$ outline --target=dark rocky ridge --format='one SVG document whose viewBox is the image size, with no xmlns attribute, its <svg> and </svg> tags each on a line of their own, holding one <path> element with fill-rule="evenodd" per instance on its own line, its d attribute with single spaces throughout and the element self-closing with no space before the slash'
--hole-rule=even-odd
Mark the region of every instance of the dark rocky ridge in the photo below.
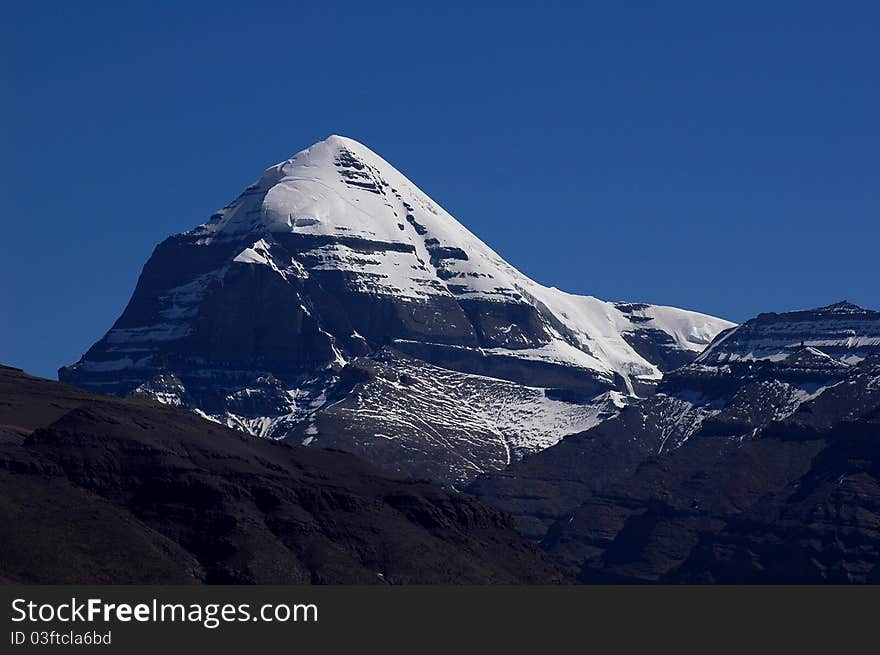
<svg viewBox="0 0 880 655">
<path fill-rule="evenodd" d="M 696 362 L 665 375 L 656 395 L 625 408 L 619 415 L 584 433 L 570 437 L 495 474 L 480 476 L 469 489 L 486 501 L 515 515 L 519 527 L 583 582 L 707 582 L 742 583 L 877 582 L 880 559 L 880 421 L 880 345 L 869 344 L 877 319 L 863 323 L 863 333 L 849 334 L 853 313 L 870 315 L 848 305 L 844 313 L 836 307 L 773 317 L 776 325 L 823 317 L 816 334 L 800 334 L 795 345 L 785 339 L 761 361 L 701 356 Z M 735 344 L 736 352 L 755 352 L 755 346 L 735 331 L 720 335 L 706 353 Z M 800 340 L 830 343 L 838 359 Z M 825 336 L 836 333 L 847 335 L 850 351 Z M 766 347 L 766 330 L 753 337 Z M 751 321 L 738 329 L 752 333 Z M 859 364 L 844 363 L 865 357 Z"/>
<path fill-rule="evenodd" d="M 149 400 L 123 400 L 91 394 L 0 366 L 0 581 L 34 583 L 542 583 L 563 580 L 557 568 L 512 529 L 509 518 L 465 495 L 446 492 L 430 484 L 387 478 L 349 454 L 257 439 Z"/>
<path fill-rule="evenodd" d="M 846 397 L 826 397 L 807 402 L 788 418 L 770 423 L 753 438 L 739 443 L 731 434 L 697 435 L 667 458 L 651 457 L 630 478 L 601 490 L 574 511 L 570 520 L 553 525 L 543 544 L 550 554 L 577 570 L 580 581 L 740 583 L 867 583 L 880 580 L 880 358 L 871 358 L 853 370 L 841 386 L 847 388 Z"/>
</svg>

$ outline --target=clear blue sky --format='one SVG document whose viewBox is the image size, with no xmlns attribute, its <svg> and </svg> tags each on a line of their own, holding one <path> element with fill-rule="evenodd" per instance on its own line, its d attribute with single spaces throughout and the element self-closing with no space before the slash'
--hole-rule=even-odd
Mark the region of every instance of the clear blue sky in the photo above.
<svg viewBox="0 0 880 655">
<path fill-rule="evenodd" d="M 34 1 L 6 4 L 2 18 L 0 144 L 3 252 L 0 258 L 0 360 L 52 378 L 58 366 L 75 361 L 119 316 L 153 247 L 160 239 L 202 223 L 270 165 L 335 132 L 358 139 L 384 156 L 513 264 L 544 284 L 594 296 L 678 305 L 741 321 L 761 311 L 817 306 L 845 298 L 879 308 L 878 251 L 880 240 L 880 2 L 654 2 L 552 3 L 443 3 L 324 2 L 150 3 Z"/>
</svg>

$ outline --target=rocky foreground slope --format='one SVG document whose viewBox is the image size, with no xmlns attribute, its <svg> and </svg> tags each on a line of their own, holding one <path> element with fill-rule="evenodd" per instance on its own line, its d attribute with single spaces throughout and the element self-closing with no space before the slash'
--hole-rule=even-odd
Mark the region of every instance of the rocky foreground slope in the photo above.
<svg viewBox="0 0 880 655">
<path fill-rule="evenodd" d="M 508 518 L 465 495 L 447 492 L 428 484 L 390 479 L 349 454 L 259 439 L 150 400 L 124 400 L 98 396 L 0 366 L 0 581 L 10 583 L 545 583 L 563 579 L 555 565 L 512 529 Z"/>
<path fill-rule="evenodd" d="M 516 270 L 378 155 L 351 139 L 333 136 L 268 169 L 258 180 L 205 224 L 161 242 L 145 266 L 131 301 L 113 327 L 78 362 L 58 372 L 61 380 L 95 392 L 145 396 L 193 410 L 218 422 L 262 436 L 346 449 L 386 469 L 459 486 L 483 471 L 495 470 L 613 416 L 628 398 L 651 392 L 664 372 L 692 361 L 721 330 L 733 326 L 727 321 L 680 309 L 633 303 L 611 303 L 542 286 Z"/>
</svg>

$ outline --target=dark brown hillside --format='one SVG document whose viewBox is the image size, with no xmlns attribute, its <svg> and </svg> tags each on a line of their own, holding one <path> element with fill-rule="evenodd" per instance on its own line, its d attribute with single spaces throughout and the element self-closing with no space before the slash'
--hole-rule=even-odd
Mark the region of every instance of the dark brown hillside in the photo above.
<svg viewBox="0 0 880 655">
<path fill-rule="evenodd" d="M 558 569 L 512 529 L 509 518 L 468 496 L 444 491 L 429 484 L 388 478 L 349 454 L 257 439 L 178 410 L 143 401 L 98 396 L 0 367 L 0 580 L 8 582 L 51 583 L 527 583 L 560 581 Z"/>
</svg>

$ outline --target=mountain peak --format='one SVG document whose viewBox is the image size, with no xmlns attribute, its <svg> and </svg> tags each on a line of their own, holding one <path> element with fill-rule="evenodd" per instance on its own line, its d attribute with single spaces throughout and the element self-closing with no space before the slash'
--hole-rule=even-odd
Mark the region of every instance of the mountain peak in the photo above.
<svg viewBox="0 0 880 655">
<path fill-rule="evenodd" d="M 104 392 L 143 395 L 178 404 L 258 434 L 356 450 L 375 463 L 444 482 L 459 482 L 588 426 L 618 406 L 614 399 L 651 391 L 665 371 L 691 361 L 718 332 L 732 326 L 727 321 L 675 308 L 607 302 L 542 286 L 514 268 L 379 155 L 351 138 L 333 135 L 273 166 L 205 224 L 160 243 L 145 268 L 131 302 L 109 333 L 76 364 L 59 372 L 63 379 Z M 462 403 L 471 411 L 471 421 L 462 421 Z M 519 409 L 505 410 L 508 397 Z M 418 413 L 418 425 L 406 417 Z"/>
<path fill-rule="evenodd" d="M 821 313 L 858 313 L 865 312 L 865 309 L 857 305 L 846 300 L 842 300 L 842 301 L 818 308 L 814 311 Z"/>
<path fill-rule="evenodd" d="M 331 134 L 326 138 L 313 144 L 305 149 L 299 151 L 285 161 L 269 168 L 267 173 L 277 167 L 284 166 L 289 163 L 309 159 L 311 163 L 321 159 L 333 158 L 341 151 L 346 151 L 360 158 L 378 159 L 382 161 L 385 166 L 390 166 L 380 156 L 365 145 L 352 138 L 336 134 Z"/>
<path fill-rule="evenodd" d="M 718 364 L 741 360 L 759 360 L 782 361 L 792 354 L 804 349 L 816 350 L 829 357 L 847 364 L 852 364 L 880 351 L 880 313 L 862 308 L 845 300 L 827 306 L 809 310 L 800 310 L 781 313 L 765 313 L 744 323 L 732 331 L 719 335 L 696 360 L 699 364 Z"/>
<path fill-rule="evenodd" d="M 428 232 L 438 243 L 453 242 L 459 247 L 464 243 L 488 254 L 490 250 L 449 215 L 393 166 L 366 146 L 350 138 L 334 134 L 297 153 L 290 158 L 270 167 L 238 197 L 194 231 L 208 242 L 238 240 L 244 236 L 263 236 L 268 233 L 298 233 L 323 238 L 341 236 L 385 243 L 402 243 L 410 247 Z"/>
<path fill-rule="evenodd" d="M 341 147 L 357 150 L 361 149 L 370 151 L 368 147 L 354 139 L 343 135 L 331 134 L 324 141 L 318 143 L 326 143 L 333 146 L 343 148 Z"/>
</svg>

